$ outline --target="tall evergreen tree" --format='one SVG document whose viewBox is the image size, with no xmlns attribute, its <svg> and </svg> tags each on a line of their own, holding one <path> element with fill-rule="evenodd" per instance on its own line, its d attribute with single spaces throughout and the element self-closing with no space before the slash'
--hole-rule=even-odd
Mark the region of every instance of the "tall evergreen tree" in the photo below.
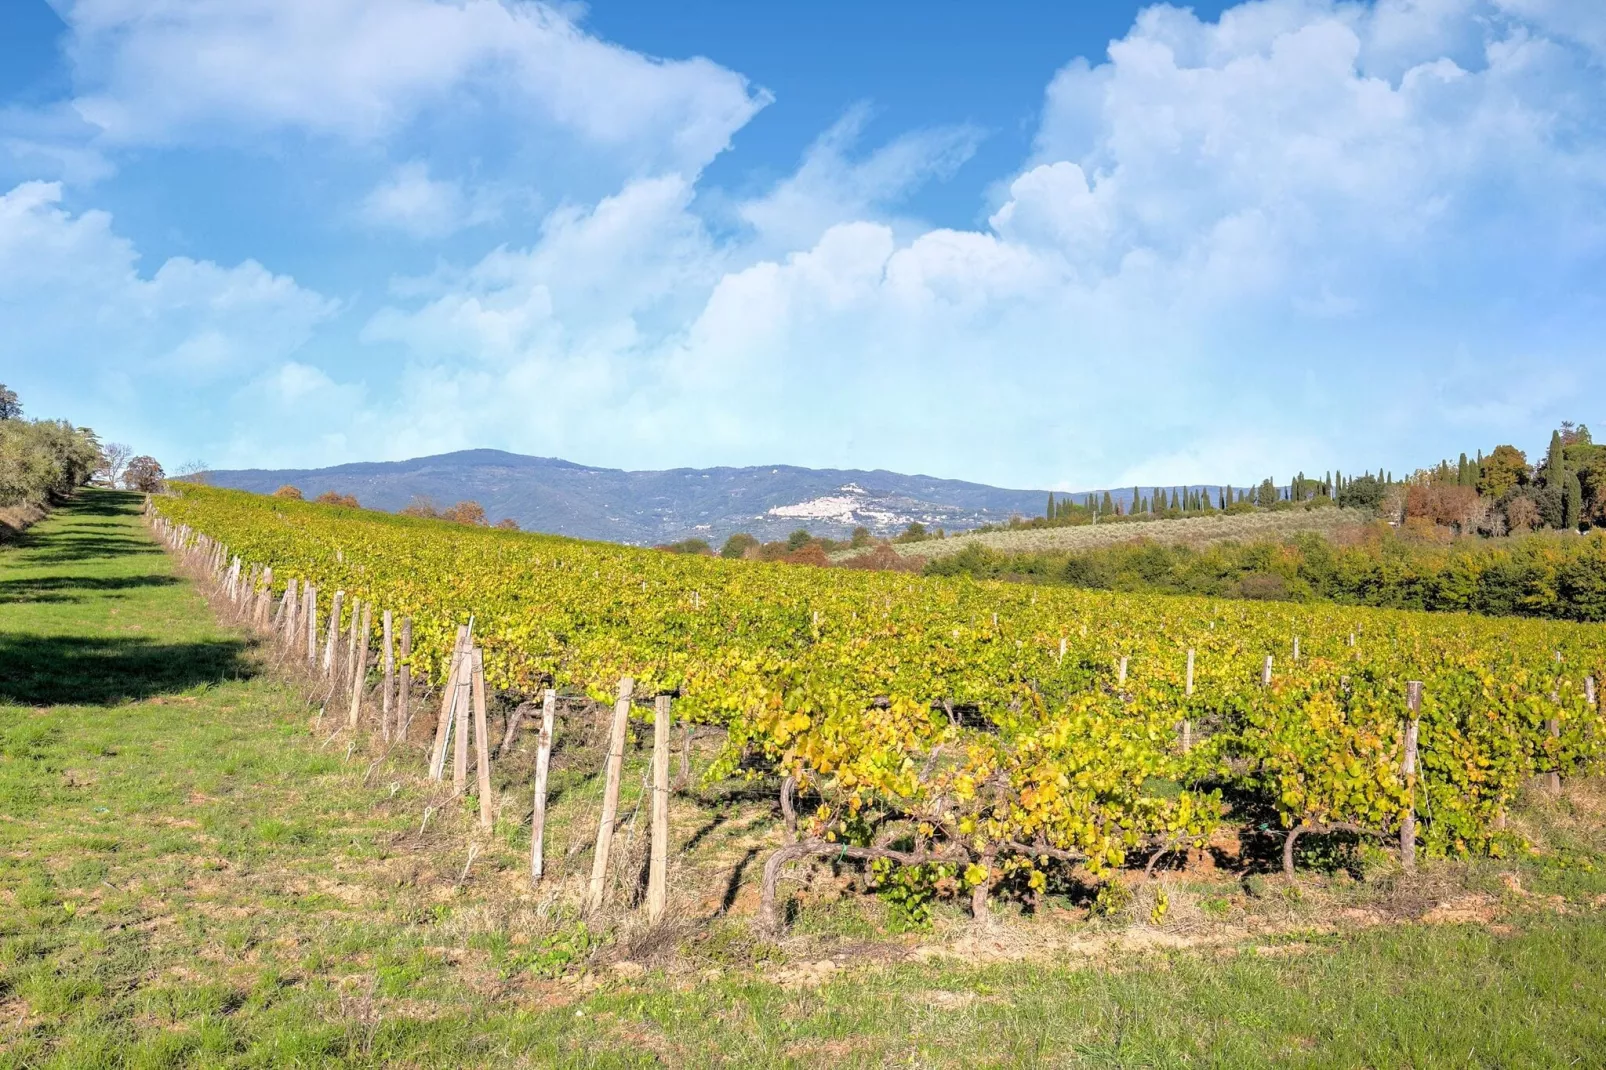
<svg viewBox="0 0 1606 1070">
<path fill-rule="evenodd" d="M 1581 483 L 1576 472 L 1567 471 L 1565 475 L 1564 490 L 1563 528 L 1575 532 L 1579 525 L 1582 506 L 1582 494 Z"/>
<path fill-rule="evenodd" d="M 1045 519 L 1055 519 L 1057 515 L 1056 510 L 1055 494 L 1051 491 L 1047 497 L 1047 505 L 1045 513 Z"/>
<path fill-rule="evenodd" d="M 1546 487 L 1565 488 L 1565 474 L 1566 468 L 1563 442 L 1559 431 L 1553 431 L 1552 438 L 1547 452 L 1546 467 Z"/>
</svg>

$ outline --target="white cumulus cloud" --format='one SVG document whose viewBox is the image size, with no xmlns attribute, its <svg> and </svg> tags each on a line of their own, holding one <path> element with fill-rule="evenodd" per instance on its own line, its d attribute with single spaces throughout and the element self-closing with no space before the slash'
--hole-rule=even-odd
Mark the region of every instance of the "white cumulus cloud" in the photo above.
<svg viewBox="0 0 1606 1070">
<path fill-rule="evenodd" d="M 175 439 L 177 428 L 162 429 L 181 411 L 186 419 L 208 411 L 207 392 L 294 353 L 339 306 L 250 260 L 231 267 L 180 257 L 169 259 L 148 275 L 140 271 L 136 249 L 113 230 L 111 216 L 99 211 L 70 212 L 61 206 L 61 185 L 33 181 L 0 195 L 0 317 L 8 326 L 0 335 L 0 366 L 8 367 L 7 382 L 38 402 L 30 408 L 41 415 L 65 413 L 125 438 Z"/>
</svg>

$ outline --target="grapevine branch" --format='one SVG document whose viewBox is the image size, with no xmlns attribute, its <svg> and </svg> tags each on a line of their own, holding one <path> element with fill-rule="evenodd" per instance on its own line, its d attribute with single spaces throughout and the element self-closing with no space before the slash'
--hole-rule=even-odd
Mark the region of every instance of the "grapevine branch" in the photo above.
<svg viewBox="0 0 1606 1070">
<path fill-rule="evenodd" d="M 776 909 L 776 892 L 783 868 L 791 863 L 805 858 L 834 856 L 862 861 L 885 859 L 907 866 L 938 862 L 967 862 L 969 857 L 961 850 L 913 852 L 883 847 L 864 847 L 835 843 L 816 838 L 811 838 L 786 845 L 776 850 L 765 863 L 762 879 L 758 924 L 767 931 L 778 932 L 780 927 Z"/>
<path fill-rule="evenodd" d="M 1289 829 L 1283 845 L 1283 871 L 1290 880 L 1294 880 L 1294 856 L 1295 846 L 1299 837 L 1307 833 L 1323 834 L 1339 831 L 1346 831 L 1354 834 L 1383 837 L 1387 834 L 1380 831 L 1351 823 L 1336 822 L 1332 823 L 1317 823 L 1303 822 Z"/>
</svg>

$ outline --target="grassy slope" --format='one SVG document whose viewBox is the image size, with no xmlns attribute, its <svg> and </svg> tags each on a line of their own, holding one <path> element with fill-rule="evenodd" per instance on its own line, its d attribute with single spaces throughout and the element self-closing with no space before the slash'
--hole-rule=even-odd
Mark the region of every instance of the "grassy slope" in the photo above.
<svg viewBox="0 0 1606 1070">
<path fill-rule="evenodd" d="M 1201 545 L 1230 540 L 1277 539 L 1307 531 L 1329 533 L 1339 528 L 1357 526 L 1375 518 L 1362 510 L 1329 508 L 1302 509 L 1229 515 L 1219 514 L 1181 518 L 955 535 L 946 539 L 893 544 L 896 551 L 903 556 L 933 557 L 956 553 L 972 542 L 998 552 L 1039 552 L 1084 550 L 1140 538 L 1161 542 Z M 834 561 L 846 560 L 864 551 L 845 551 L 831 555 Z"/>
<path fill-rule="evenodd" d="M 308 733 L 310 711 L 286 686 L 257 671 L 263 658 L 244 637 L 218 627 L 200 597 L 144 539 L 131 497 L 92 493 L 0 551 L 0 1066 L 349 1065 L 733 1065 L 1547 1066 L 1594 1062 L 1606 1048 L 1606 929 L 1587 903 L 1603 889 L 1590 864 L 1606 864 L 1596 832 L 1579 833 L 1561 869 L 1525 861 L 1522 881 L 1570 900 L 1566 915 L 1505 903 L 1505 925 L 1381 926 L 1340 935 L 1323 926 L 1198 950 L 1130 950 L 1104 965 L 1066 955 L 990 965 L 892 960 L 912 943 L 881 936 L 858 898 L 802 915 L 798 928 L 874 943 L 823 986 L 786 987 L 770 982 L 818 951 L 801 936 L 775 946 L 753 938 L 739 921 L 714 919 L 680 929 L 681 946 L 639 977 L 601 969 L 548 981 L 578 928 L 524 891 L 516 812 L 486 845 L 486 867 L 456 888 L 467 821 L 449 805 L 426 839 L 416 829 L 429 795 L 403 767 L 387 767 L 365 788 L 366 763 Z M 579 828 L 591 813 L 586 779 L 572 774 L 562 802 Z M 716 826 L 725 810 L 677 801 L 693 825 Z M 1052 920 L 1012 925 L 1000 942 L 1068 927 Z M 1275 893 L 1268 908 L 1300 923 L 1303 901 Z"/>
</svg>

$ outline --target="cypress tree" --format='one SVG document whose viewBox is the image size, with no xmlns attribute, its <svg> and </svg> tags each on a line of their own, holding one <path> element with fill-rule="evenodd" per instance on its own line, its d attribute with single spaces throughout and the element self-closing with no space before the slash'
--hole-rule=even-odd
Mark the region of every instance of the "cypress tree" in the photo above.
<svg viewBox="0 0 1606 1070">
<path fill-rule="evenodd" d="M 1565 473 L 1566 469 L 1565 456 L 1559 431 L 1553 431 L 1551 442 L 1547 453 L 1546 468 L 1546 485 L 1564 489 L 1566 484 Z"/>
<path fill-rule="evenodd" d="M 1053 492 L 1049 492 L 1047 498 L 1047 505 L 1045 513 L 1045 519 L 1053 520 L 1056 516 L 1056 506 L 1055 497 Z"/>
</svg>

